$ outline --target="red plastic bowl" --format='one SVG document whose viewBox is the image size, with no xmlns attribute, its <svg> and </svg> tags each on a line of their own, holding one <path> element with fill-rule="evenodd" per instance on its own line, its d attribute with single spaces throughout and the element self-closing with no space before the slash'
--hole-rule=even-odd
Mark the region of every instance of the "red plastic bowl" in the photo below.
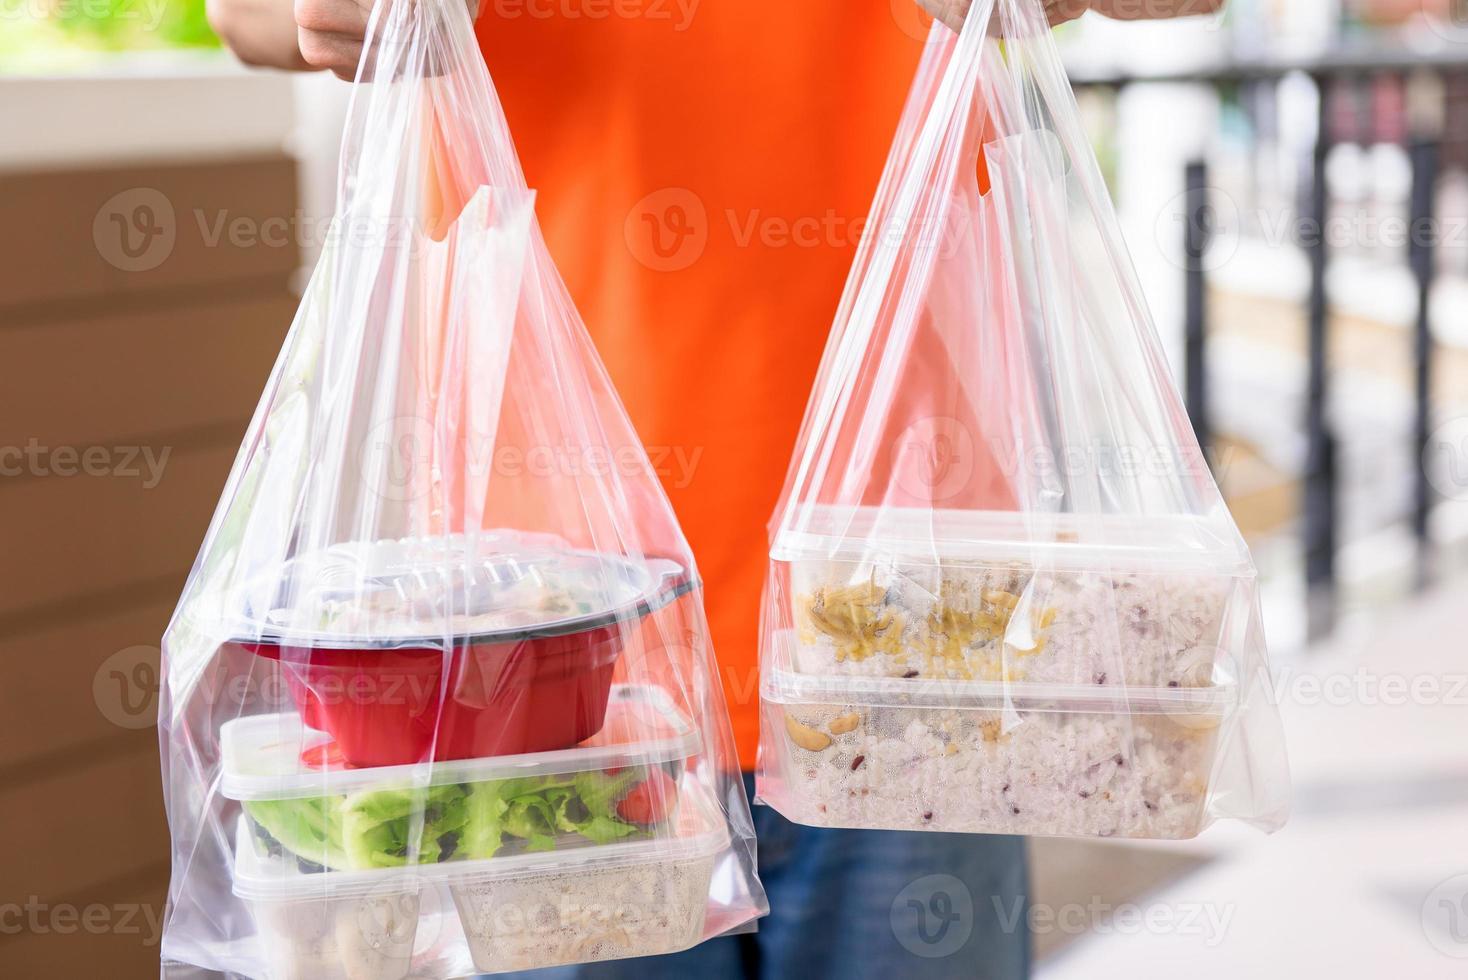
<svg viewBox="0 0 1468 980">
<path fill-rule="evenodd" d="M 614 623 L 581 632 L 500 641 L 467 639 L 447 653 L 435 648 L 315 648 L 295 639 L 288 642 L 246 641 L 239 645 L 259 656 L 278 662 L 306 725 L 331 735 L 343 761 L 356 768 L 548 751 L 570 747 L 596 734 L 603 726 L 615 663 L 621 651 L 625 624 Z"/>
</svg>

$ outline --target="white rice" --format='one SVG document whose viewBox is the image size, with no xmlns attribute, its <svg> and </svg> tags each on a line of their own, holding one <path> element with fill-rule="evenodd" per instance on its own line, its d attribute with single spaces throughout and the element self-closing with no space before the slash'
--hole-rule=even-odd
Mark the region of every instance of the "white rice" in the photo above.
<svg viewBox="0 0 1468 980">
<path fill-rule="evenodd" d="M 1194 836 L 1200 830 L 1218 719 L 1183 715 L 1045 711 L 1011 712 L 902 707 L 853 708 L 836 705 L 782 705 L 765 702 L 769 777 L 762 782 L 762 796 L 795 821 L 824 826 L 1021 834 L 1178 839 Z M 787 716 L 829 738 L 829 745 L 813 750 L 796 745 L 785 725 Z M 854 715 L 859 716 L 854 731 L 841 732 Z"/>
<path fill-rule="evenodd" d="M 598 866 L 451 887 L 476 969 L 491 973 L 668 953 L 688 948 L 701 940 L 715 855 L 620 866 Z"/>
</svg>

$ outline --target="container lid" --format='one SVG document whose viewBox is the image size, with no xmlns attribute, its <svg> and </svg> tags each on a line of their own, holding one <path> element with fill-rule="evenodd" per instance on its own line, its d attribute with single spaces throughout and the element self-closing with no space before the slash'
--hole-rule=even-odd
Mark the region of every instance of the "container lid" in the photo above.
<svg viewBox="0 0 1468 980">
<path fill-rule="evenodd" d="M 1021 681 L 978 681 L 862 675 L 822 675 L 798 673 L 792 669 L 791 656 L 794 640 L 791 630 L 776 632 L 772 668 L 762 673 L 761 696 L 764 701 L 782 704 L 835 704 L 859 707 L 899 707 L 994 711 L 1006 709 L 1076 713 L 1194 715 L 1226 715 L 1239 703 L 1239 689 L 1234 683 L 1206 687 L 1178 688 L 1148 686 L 1029 683 Z"/>
<path fill-rule="evenodd" d="M 1200 566 L 1225 572 L 1246 571 L 1252 567 L 1247 551 L 1230 521 L 1189 515 L 1051 514 L 1015 511 L 986 511 L 896 507 L 811 505 L 795 509 L 773 539 L 770 558 L 780 561 L 823 560 L 871 561 L 888 559 L 917 563 L 932 559 L 1049 564 L 1066 567 Z"/>
<path fill-rule="evenodd" d="M 508 530 L 496 530 L 467 535 L 344 543 L 296 557 L 257 579 L 247 591 L 244 619 L 235 633 L 243 641 L 282 645 L 292 643 L 321 648 L 399 647 L 416 644 L 439 647 L 447 636 L 497 642 L 581 632 L 646 615 L 690 590 L 694 584 L 679 563 L 661 558 L 637 559 L 573 548 L 555 536 Z"/>
<path fill-rule="evenodd" d="M 246 900 L 295 901 L 374 895 L 389 896 L 415 890 L 426 884 L 442 882 L 455 886 L 468 886 L 554 872 L 573 873 L 601 868 L 643 866 L 671 861 L 713 857 L 727 848 L 731 840 L 726 820 L 705 788 L 688 778 L 683 789 L 676 830 L 673 835 L 552 851 L 519 853 L 478 860 L 355 871 L 301 872 L 295 862 L 258 853 L 243 815 L 237 823 L 233 893 Z"/>
<path fill-rule="evenodd" d="M 373 790 L 416 787 L 601 770 L 682 760 L 699 752 L 700 734 L 662 688 L 651 685 L 617 684 L 610 691 L 605 723 L 598 734 L 572 748 L 547 752 L 369 768 L 352 768 L 332 760 L 330 735 L 305 727 L 296 713 L 243 716 L 223 724 L 220 735 L 222 770 L 220 792 L 227 798 L 243 801 L 298 799 Z"/>
</svg>

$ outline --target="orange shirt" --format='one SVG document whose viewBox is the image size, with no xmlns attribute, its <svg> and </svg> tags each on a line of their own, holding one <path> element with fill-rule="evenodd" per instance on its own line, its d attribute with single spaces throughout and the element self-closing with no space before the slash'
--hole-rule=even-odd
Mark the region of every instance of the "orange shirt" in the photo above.
<svg viewBox="0 0 1468 980">
<path fill-rule="evenodd" d="M 476 29 L 510 124 L 548 245 L 672 499 L 706 584 L 706 603 L 743 765 L 752 769 L 758 733 L 757 645 L 760 595 L 768 560 L 767 532 L 821 352 L 927 30 L 911 0 L 484 0 Z"/>
</svg>

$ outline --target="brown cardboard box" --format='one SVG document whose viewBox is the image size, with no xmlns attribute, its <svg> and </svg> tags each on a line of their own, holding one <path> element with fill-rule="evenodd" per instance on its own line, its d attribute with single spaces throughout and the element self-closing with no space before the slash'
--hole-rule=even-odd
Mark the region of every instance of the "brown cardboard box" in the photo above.
<svg viewBox="0 0 1468 980">
<path fill-rule="evenodd" d="M 0 889 L 26 916 L 20 933 L 0 933 L 0 975 L 22 977 L 158 977 L 157 930 L 169 863 L 155 730 L 158 643 L 295 309 L 290 283 L 300 260 L 294 162 L 276 157 L 4 174 L 0 187 L 0 359 L 8 376 L 0 395 L 0 652 L 13 670 L 0 698 Z"/>
</svg>

